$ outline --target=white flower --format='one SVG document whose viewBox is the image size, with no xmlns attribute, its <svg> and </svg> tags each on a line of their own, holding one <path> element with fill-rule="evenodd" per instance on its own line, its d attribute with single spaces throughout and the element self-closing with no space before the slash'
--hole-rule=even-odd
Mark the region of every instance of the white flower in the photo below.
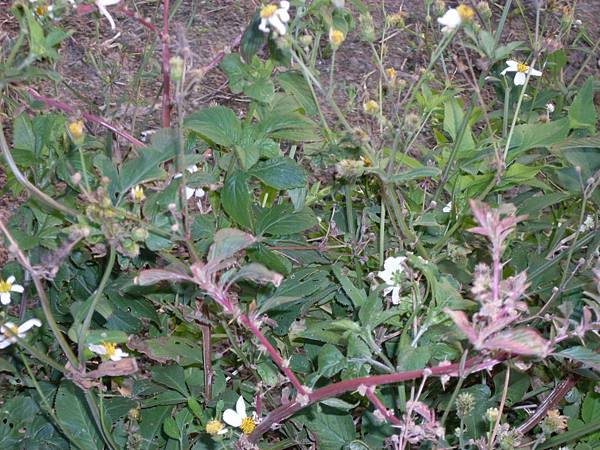
<svg viewBox="0 0 600 450">
<path fill-rule="evenodd" d="M 205 197 L 205 191 L 201 188 L 193 189 L 195 188 L 190 188 L 186 186 L 185 190 L 186 194 L 186 201 L 193 197 L 200 198 Z M 186 170 L 190 173 L 195 173 L 200 169 L 195 165 L 189 165 Z M 174 180 L 182 177 L 182 173 L 179 173 L 174 176 Z"/>
<path fill-rule="evenodd" d="M 542 75 L 542 72 L 535 69 L 527 65 L 514 60 L 506 60 L 507 67 L 501 72 L 501 75 L 504 75 L 508 72 L 516 72 L 514 79 L 515 86 L 524 85 L 528 74 L 531 76 L 536 76 L 538 77 Z"/>
<path fill-rule="evenodd" d="M 474 15 L 474 10 L 470 7 L 466 5 L 462 4 L 455 8 L 451 8 L 447 10 L 445 14 L 437 19 L 438 23 L 443 26 L 442 31 L 445 33 L 453 31 L 461 25 L 463 21 L 472 19 Z"/>
<path fill-rule="evenodd" d="M 11 301 L 11 292 L 24 293 L 24 287 L 18 284 L 14 284 L 15 278 L 14 276 L 9 276 L 6 281 L 0 278 L 0 303 L 3 305 L 8 305 Z"/>
<path fill-rule="evenodd" d="M 142 186 L 137 185 L 133 187 L 132 188 L 130 194 L 131 198 L 134 203 L 141 203 L 145 198 L 145 196 L 144 191 Z"/>
<path fill-rule="evenodd" d="M 345 4 L 345 0 L 331 0 L 332 4 L 337 8 L 344 8 Z"/>
<path fill-rule="evenodd" d="M 271 26 L 278 35 L 285 35 L 287 30 L 286 25 L 290 20 L 290 16 L 288 12 L 290 5 L 289 1 L 281 1 L 278 8 L 276 4 L 272 3 L 263 7 L 260 12 L 261 21 L 259 25 L 259 30 L 267 33 L 271 32 Z"/>
<path fill-rule="evenodd" d="M 106 6 L 110 6 L 118 4 L 121 0 L 96 0 L 95 3 L 100 13 L 106 17 L 110 24 L 112 30 L 115 30 L 116 26 L 114 21 L 111 15 L 106 8 Z"/>
<path fill-rule="evenodd" d="M 555 110 L 555 105 L 551 102 L 550 102 L 546 104 L 546 109 L 549 114 L 552 114 Z"/>
<path fill-rule="evenodd" d="M 25 338 L 27 331 L 34 327 L 41 327 L 42 324 L 40 320 L 36 319 L 30 319 L 25 322 L 21 325 L 17 327 L 14 323 L 10 322 L 6 322 L 4 325 L 0 326 L 0 349 L 4 349 L 14 343 L 19 339 Z"/>
<path fill-rule="evenodd" d="M 588 214 L 585 219 L 583 223 L 581 224 L 579 228 L 579 232 L 583 233 L 593 229 L 595 224 L 594 219 L 592 215 Z"/>
<path fill-rule="evenodd" d="M 258 421 L 254 412 L 252 417 L 248 417 L 246 411 L 246 406 L 243 398 L 241 395 L 236 403 L 236 410 L 228 409 L 223 412 L 223 421 L 233 427 L 240 428 L 244 434 L 248 435 L 252 433 L 256 427 Z"/>
<path fill-rule="evenodd" d="M 384 263 L 384 270 L 377 273 L 377 276 L 383 280 L 388 286 L 384 290 L 384 295 L 388 295 L 391 291 L 392 295 L 392 303 L 396 305 L 400 303 L 400 293 L 401 289 L 402 275 L 405 270 L 404 262 L 407 257 L 388 257 Z"/>
<path fill-rule="evenodd" d="M 445 213 L 450 213 L 452 209 L 452 201 L 450 201 L 443 207 L 442 211 Z"/>
<path fill-rule="evenodd" d="M 89 344 L 88 348 L 93 352 L 99 355 L 104 356 L 109 359 L 113 361 L 119 361 L 123 358 L 129 356 L 129 354 L 122 351 L 122 349 L 118 348 L 116 344 L 105 342 L 101 344 Z"/>
</svg>

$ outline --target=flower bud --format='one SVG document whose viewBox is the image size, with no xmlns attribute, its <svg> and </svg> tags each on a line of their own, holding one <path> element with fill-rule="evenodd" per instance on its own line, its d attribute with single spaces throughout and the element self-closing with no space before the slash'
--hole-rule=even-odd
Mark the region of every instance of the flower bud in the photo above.
<svg viewBox="0 0 600 450">
<path fill-rule="evenodd" d="M 169 61 L 171 74 L 172 79 L 176 82 L 178 82 L 182 80 L 184 69 L 184 61 L 180 56 L 171 57 Z"/>
<path fill-rule="evenodd" d="M 370 42 L 374 42 L 376 38 L 375 33 L 374 22 L 372 17 L 369 13 L 359 15 L 359 20 L 361 27 L 361 36 L 365 41 Z"/>
<path fill-rule="evenodd" d="M 81 143 L 84 137 L 84 123 L 81 119 L 76 121 L 73 121 L 69 123 L 67 128 L 70 135 L 74 142 Z"/>
<path fill-rule="evenodd" d="M 368 114 L 375 114 L 380 111 L 379 110 L 379 105 L 376 101 L 372 100 L 370 100 L 363 104 L 363 110 Z"/>
<path fill-rule="evenodd" d="M 308 34 L 303 34 L 305 35 L 300 36 L 299 40 L 301 45 L 306 48 L 307 47 L 309 47 L 313 42 L 313 38 L 312 36 Z"/>
<path fill-rule="evenodd" d="M 132 232 L 132 237 L 134 241 L 141 242 L 145 241 L 148 238 L 149 234 L 147 230 L 141 227 L 137 227 L 139 228 L 135 228 Z"/>
<path fill-rule="evenodd" d="M 339 30 L 332 28 L 331 28 L 329 33 L 329 37 L 330 43 L 333 49 L 335 49 L 339 48 L 344 41 L 345 40 L 345 36 L 343 32 Z"/>
</svg>

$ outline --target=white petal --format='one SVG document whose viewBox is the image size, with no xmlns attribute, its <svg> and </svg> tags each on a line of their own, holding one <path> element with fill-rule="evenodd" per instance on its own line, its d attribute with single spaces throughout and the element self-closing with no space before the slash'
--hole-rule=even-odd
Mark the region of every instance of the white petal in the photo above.
<svg viewBox="0 0 600 450">
<path fill-rule="evenodd" d="M 245 402 L 242 396 L 241 395 L 236 403 L 236 411 L 239 416 L 243 419 L 247 417 L 246 411 L 246 407 Z"/>
<path fill-rule="evenodd" d="M 262 18 L 258 28 L 259 28 L 259 30 L 264 32 L 269 34 L 270 30 L 267 25 L 268 25 L 268 20 L 264 18 Z"/>
<path fill-rule="evenodd" d="M 89 344 L 88 348 L 93 352 L 100 355 L 105 355 L 106 353 L 106 349 L 103 345 L 93 344 Z"/>
<path fill-rule="evenodd" d="M 198 171 L 199 170 L 197 166 L 195 165 L 189 165 L 186 170 L 190 173 L 194 173 Z"/>
<path fill-rule="evenodd" d="M 526 74 L 521 72 L 517 72 L 515 75 L 514 80 L 514 84 L 517 86 L 524 85 L 526 80 Z"/>
<path fill-rule="evenodd" d="M 400 302 L 400 288 L 398 287 L 394 287 L 392 291 L 392 302 L 394 305 L 398 305 Z"/>
<path fill-rule="evenodd" d="M 18 284 L 13 284 L 10 289 L 12 292 L 23 293 L 24 291 L 24 287 Z"/>
<path fill-rule="evenodd" d="M 199 189 L 195 189 L 194 196 L 197 198 L 203 198 L 205 195 L 205 191 L 201 188 L 197 188 Z"/>
<path fill-rule="evenodd" d="M 531 67 L 529 72 L 531 76 L 535 76 L 539 77 L 542 76 L 542 72 L 532 68 Z"/>
<path fill-rule="evenodd" d="M 0 326 L 0 333 L 4 333 L 9 329 L 13 329 L 15 325 L 14 324 L 13 322 L 6 322 L 4 325 Z"/>
<path fill-rule="evenodd" d="M 231 409 L 228 409 L 224 411 L 223 416 L 223 421 L 229 425 L 233 427 L 240 427 L 242 423 L 242 419 L 235 411 Z"/>
<path fill-rule="evenodd" d="M 285 0 L 281 1 L 280 2 L 280 8 L 281 8 L 286 11 L 289 10 L 290 6 L 290 2 Z"/>
<path fill-rule="evenodd" d="M 216 434 L 222 435 L 227 433 L 228 431 L 226 427 L 224 427 Z"/>
<path fill-rule="evenodd" d="M 33 327 L 41 327 L 42 324 L 40 320 L 36 319 L 32 319 L 28 320 L 18 327 L 18 332 L 20 333 L 24 333 L 31 329 Z"/>
<path fill-rule="evenodd" d="M 115 353 L 114 353 L 110 356 L 110 360 L 111 360 L 116 362 L 121 360 L 122 359 L 122 355 L 120 355 L 116 350 Z"/>
<path fill-rule="evenodd" d="M 187 187 L 185 188 L 186 196 L 186 200 L 189 200 L 193 195 L 194 197 L 195 189 Z"/>
<path fill-rule="evenodd" d="M 6 305 L 10 304 L 11 300 L 11 298 L 10 293 L 0 293 L 0 303 L 2 303 L 2 305 Z"/>
<path fill-rule="evenodd" d="M 386 271 L 380 271 L 377 276 L 381 279 L 387 284 L 392 284 L 393 280 L 393 272 L 385 270 Z"/>
<path fill-rule="evenodd" d="M 390 257 L 385 260 L 384 264 L 384 268 L 386 271 L 390 271 L 394 273 L 398 271 L 403 271 L 403 267 L 402 264 L 406 258 L 404 257 Z"/>
<path fill-rule="evenodd" d="M 517 65 L 518 67 L 519 62 L 514 60 L 507 60 L 506 63 L 508 67 L 514 67 L 516 69 Z"/>
<path fill-rule="evenodd" d="M 0 349 L 2 349 L 6 348 L 11 345 L 11 341 L 3 338 L 3 339 L 0 340 Z"/>
<path fill-rule="evenodd" d="M 286 34 L 286 28 L 282 21 L 281 21 L 277 15 L 275 15 L 268 19 L 270 20 L 269 21 L 270 25 L 274 27 L 277 33 L 282 36 Z"/>
<path fill-rule="evenodd" d="M 121 1 L 119 0 L 97 0 L 97 3 L 99 3 L 103 5 L 104 6 L 110 6 L 118 4 Z"/>
<path fill-rule="evenodd" d="M 285 23 L 289 22 L 290 18 L 290 16 L 286 9 L 281 9 L 276 12 L 276 13 L 280 20 Z"/>
<path fill-rule="evenodd" d="M 10 284 L 15 283 L 13 282 L 17 279 L 12 275 L 7 278 L 6 282 Z"/>
<path fill-rule="evenodd" d="M 457 27 L 461 24 L 462 20 L 461 16 L 455 8 L 451 8 L 441 17 L 437 19 L 438 23 L 447 27 L 447 29 L 453 29 Z"/>
</svg>

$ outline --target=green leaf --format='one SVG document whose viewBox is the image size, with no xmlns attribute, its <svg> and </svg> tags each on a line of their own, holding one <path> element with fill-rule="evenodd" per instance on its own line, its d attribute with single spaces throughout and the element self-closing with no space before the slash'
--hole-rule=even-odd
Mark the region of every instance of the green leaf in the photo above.
<svg viewBox="0 0 600 450">
<path fill-rule="evenodd" d="M 320 405 L 314 406 L 302 414 L 298 416 L 299 421 L 305 424 L 310 431 L 316 435 L 317 439 L 317 447 L 321 450 L 341 450 L 356 438 L 356 433 L 354 423 L 351 415 L 347 413 L 340 413 L 339 410 Z"/>
<path fill-rule="evenodd" d="M 88 450 L 96 449 L 100 450 L 104 449 L 101 437 L 97 430 L 80 389 L 70 382 L 66 381 L 61 384 L 56 395 L 55 405 L 56 415 L 61 427 L 65 429 L 71 442 L 81 448 Z"/>
<path fill-rule="evenodd" d="M 563 141 L 567 136 L 569 129 L 569 124 L 566 118 L 543 124 L 525 124 L 516 126 L 511 143 L 511 147 L 509 154 L 511 160 L 521 153 L 533 148 L 542 147 L 548 147 Z"/>
<path fill-rule="evenodd" d="M 279 236 L 299 233 L 315 226 L 318 222 L 314 214 L 311 209 L 305 208 L 295 212 L 291 206 L 283 204 L 284 205 L 276 205 L 271 208 L 263 209 L 259 212 L 255 228 L 256 236 L 262 236 L 266 234 Z"/>
<path fill-rule="evenodd" d="M 175 421 L 176 420 L 171 417 L 167 417 L 164 422 L 163 425 L 163 429 L 166 435 L 173 439 L 179 440 L 181 435 L 180 436 L 180 431 Z"/>
<path fill-rule="evenodd" d="M 321 139 L 317 125 L 309 118 L 304 115 L 297 112 L 291 112 L 271 111 L 260 120 L 256 126 L 256 131 L 257 135 L 297 142 L 310 142 L 317 141 Z"/>
<path fill-rule="evenodd" d="M 418 179 L 438 176 L 441 172 L 440 169 L 433 167 L 423 167 L 409 170 L 392 176 L 389 181 L 393 183 L 399 184 Z"/>
<path fill-rule="evenodd" d="M 188 397 L 191 395 L 186 384 L 184 370 L 181 366 L 175 365 L 168 366 L 157 366 L 152 369 L 152 380 L 167 387 L 175 390 Z"/>
<path fill-rule="evenodd" d="M 581 412 L 581 416 L 584 422 L 587 424 L 600 420 L 600 395 L 593 392 L 587 395 L 582 405 Z"/>
<path fill-rule="evenodd" d="M 593 85 L 594 81 L 593 77 L 589 77 L 585 84 L 581 87 L 570 108 L 568 114 L 570 126 L 572 128 L 588 128 L 591 132 L 595 131 L 597 119 L 597 111 L 594 102 L 594 92 Z"/>
<path fill-rule="evenodd" d="M 234 111 L 228 108 L 221 106 L 216 106 L 207 108 L 192 114 L 187 117 L 184 122 L 184 127 L 189 129 L 201 135 L 203 139 L 228 148 L 233 148 L 237 143 L 241 142 L 242 136 L 242 126 Z"/>
<path fill-rule="evenodd" d="M 453 98 L 445 103 L 443 128 L 450 136 L 456 142 L 464 117 L 464 113 L 462 108 L 457 99 Z M 463 138 L 461 142 L 457 144 L 459 151 L 464 151 L 474 149 L 475 145 L 468 123 L 466 124 L 467 128 L 464 132 Z"/>
<path fill-rule="evenodd" d="M 586 347 L 580 346 L 576 346 L 561 351 L 555 354 L 581 363 L 585 366 L 590 367 L 600 372 L 600 354 Z"/>
<path fill-rule="evenodd" d="M 277 81 L 288 94 L 292 95 L 297 102 L 302 106 L 307 115 L 316 115 L 318 111 L 311 92 L 310 87 L 301 73 L 296 71 L 281 72 L 277 77 Z"/>
<path fill-rule="evenodd" d="M 224 211 L 238 224 L 245 228 L 251 229 L 253 224 L 252 207 L 252 200 L 247 181 L 247 175 L 240 171 L 238 171 L 227 178 L 221 191 L 221 201 Z"/>
<path fill-rule="evenodd" d="M 277 189 L 288 189 L 304 187 L 307 181 L 306 174 L 302 168 L 294 161 L 288 158 L 283 157 L 281 158 L 274 158 L 257 164 L 247 173 L 257 178 L 267 185 Z"/>
<path fill-rule="evenodd" d="M 240 46 L 241 54 L 245 61 L 249 61 L 255 55 L 265 42 L 265 34 L 258 29 L 261 19 L 258 10 L 253 17 L 252 20 L 244 32 Z"/>
<path fill-rule="evenodd" d="M 140 423 L 139 432 L 142 438 L 140 445 L 140 450 L 153 450 L 161 448 L 164 448 L 165 439 L 162 435 L 161 431 L 164 421 L 170 414 L 172 407 L 170 406 L 157 406 L 144 409 L 143 410 Z"/>
<path fill-rule="evenodd" d="M 202 348 L 190 339 L 178 336 L 163 336 L 156 338 L 143 340 L 138 338 L 129 338 L 128 347 L 144 354 L 155 361 L 162 363 L 173 361 L 183 366 L 202 363 Z"/>
<path fill-rule="evenodd" d="M 30 397 L 17 395 L 6 399 L 0 410 L 0 448 L 5 449 L 18 449 L 23 448 L 19 445 L 22 441 L 24 436 L 21 430 L 30 426 L 39 409 L 35 401 Z"/>
<path fill-rule="evenodd" d="M 365 292 L 361 290 L 355 287 L 355 286 L 346 275 L 343 274 L 340 266 L 335 264 L 332 268 L 333 273 L 340 283 L 346 294 L 351 299 L 353 303 L 355 308 L 359 308 L 366 303 L 367 299 Z"/>
<path fill-rule="evenodd" d="M 347 364 L 346 359 L 342 353 L 333 345 L 329 344 L 325 344 L 322 348 L 318 355 L 318 362 L 319 374 L 325 378 L 329 378 L 335 375 L 345 368 Z"/>
<path fill-rule="evenodd" d="M 209 251 L 208 262 L 211 264 L 216 264 L 233 256 L 240 251 L 254 244 L 257 240 L 253 236 L 240 230 L 229 228 L 218 230 L 214 237 L 214 242 Z"/>
</svg>

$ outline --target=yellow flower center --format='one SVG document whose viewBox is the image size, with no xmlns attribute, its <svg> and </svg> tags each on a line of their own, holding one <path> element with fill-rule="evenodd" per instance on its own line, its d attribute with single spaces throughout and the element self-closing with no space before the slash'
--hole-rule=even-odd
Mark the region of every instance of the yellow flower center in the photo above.
<svg viewBox="0 0 600 450">
<path fill-rule="evenodd" d="M 389 68 L 385 70 L 388 77 L 391 81 L 394 81 L 397 77 L 397 71 L 393 68 Z"/>
<path fill-rule="evenodd" d="M 46 5 L 40 5 L 36 7 L 35 11 L 38 16 L 44 16 L 48 11 L 48 6 Z"/>
<path fill-rule="evenodd" d="M 527 73 L 529 70 L 529 66 L 525 64 L 521 63 L 518 63 L 517 66 L 517 72 L 523 73 Z"/>
<path fill-rule="evenodd" d="M 379 106 L 377 102 L 373 100 L 369 100 L 364 106 L 364 109 L 366 113 L 372 114 L 377 113 L 379 110 Z"/>
<path fill-rule="evenodd" d="M 106 356 L 110 358 L 110 357 L 114 356 L 116 352 L 117 346 L 115 343 L 107 343 L 105 342 L 101 344 L 104 348 L 106 351 Z"/>
<path fill-rule="evenodd" d="M 19 332 L 18 327 L 15 325 L 11 325 L 13 326 L 6 327 L 6 331 L 4 332 L 4 336 L 7 338 L 13 338 L 16 336 L 18 336 Z"/>
<path fill-rule="evenodd" d="M 81 120 L 77 120 L 79 121 L 74 121 L 69 123 L 68 127 L 69 131 L 73 137 L 73 138 L 78 139 L 79 139 L 83 136 L 84 126 L 84 122 Z"/>
<path fill-rule="evenodd" d="M 242 423 L 240 427 L 244 434 L 248 435 L 252 433 L 256 427 L 256 423 L 253 418 L 249 417 L 247 417 L 242 420 Z"/>
<path fill-rule="evenodd" d="M 224 427 L 223 423 L 218 420 L 214 419 L 211 419 L 207 424 L 205 428 L 206 432 L 211 435 L 215 435 L 219 433 Z"/>
<path fill-rule="evenodd" d="M 341 30 L 332 29 L 330 33 L 330 39 L 333 46 L 338 47 L 344 42 L 345 38 L 344 34 Z"/>
<path fill-rule="evenodd" d="M 475 13 L 473 9 L 469 6 L 468 5 L 460 4 L 456 9 L 460 16 L 462 20 L 469 20 L 473 18 Z"/>
<path fill-rule="evenodd" d="M 145 199 L 144 191 L 142 187 L 138 186 L 137 186 L 133 188 L 133 196 L 135 201 L 140 202 Z"/>
<path fill-rule="evenodd" d="M 276 12 L 278 8 L 276 4 L 269 4 L 261 9 L 260 13 L 260 17 L 264 19 L 267 19 L 273 17 L 273 16 Z"/>
<path fill-rule="evenodd" d="M 9 282 L 2 279 L 0 279 L 0 293 L 8 293 L 10 292 L 12 287 L 12 283 L 9 283 Z"/>
</svg>

